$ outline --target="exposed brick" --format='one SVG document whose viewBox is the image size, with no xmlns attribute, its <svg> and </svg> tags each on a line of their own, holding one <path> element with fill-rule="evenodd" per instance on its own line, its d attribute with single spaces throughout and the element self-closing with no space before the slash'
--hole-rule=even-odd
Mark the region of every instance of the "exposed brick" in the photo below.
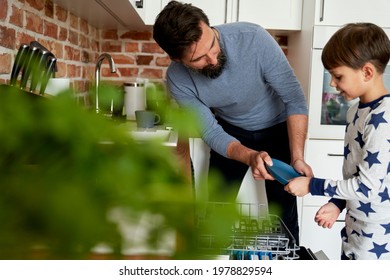
<svg viewBox="0 0 390 280">
<path fill-rule="evenodd" d="M 82 50 L 81 53 L 81 62 L 85 63 L 89 63 L 90 61 L 90 55 L 88 51 L 84 50 Z"/>
<path fill-rule="evenodd" d="M 77 92 L 84 92 L 88 90 L 87 85 L 88 84 L 84 81 L 83 81 L 77 80 L 79 81 L 74 81 L 74 91 Z"/>
<path fill-rule="evenodd" d="M 67 41 L 68 37 L 68 30 L 66 28 L 60 27 L 59 35 L 58 36 L 58 40 L 63 41 Z"/>
<path fill-rule="evenodd" d="M 16 33 L 14 29 L 9 28 L 2 26 L 0 26 L 0 46 L 11 49 L 15 49 L 15 39 Z"/>
<path fill-rule="evenodd" d="M 118 35 L 117 30 L 103 30 L 102 33 L 102 39 L 105 39 L 118 40 Z"/>
<path fill-rule="evenodd" d="M 139 52 L 139 43 L 135 42 L 128 42 L 130 43 L 125 43 L 124 49 L 125 47 L 125 52 Z"/>
<path fill-rule="evenodd" d="M 19 33 L 19 32 L 17 33 L 16 44 L 18 47 L 23 43 L 29 44 L 32 41 L 36 39 L 34 37 L 23 32 L 24 33 Z"/>
<path fill-rule="evenodd" d="M 128 55 L 122 54 L 113 54 L 112 56 L 116 64 L 134 64 L 135 61 L 134 58 Z"/>
<path fill-rule="evenodd" d="M 139 40 L 143 40 L 147 41 L 151 39 L 152 37 L 151 32 L 145 31 L 141 32 L 135 31 L 128 31 L 130 32 L 126 32 L 119 37 L 122 39 L 126 39 Z"/>
<path fill-rule="evenodd" d="M 72 60 L 73 58 L 73 48 L 70 46 L 66 46 L 68 45 L 64 46 L 64 57 L 62 57 L 66 60 Z"/>
<path fill-rule="evenodd" d="M 94 51 L 99 51 L 100 45 L 98 41 L 94 40 L 93 40 L 90 42 L 91 46 L 91 50 Z"/>
<path fill-rule="evenodd" d="M 288 36 L 277 35 L 275 36 L 274 37 L 274 38 L 280 46 L 287 46 L 288 44 Z"/>
<path fill-rule="evenodd" d="M 12 13 L 10 17 L 10 23 L 11 23 L 17 26 L 22 27 L 23 27 L 23 11 L 20 9 L 14 6 L 12 6 Z"/>
<path fill-rule="evenodd" d="M 116 77 L 119 75 L 116 73 L 111 73 L 111 71 L 108 65 L 108 61 L 107 63 L 106 60 L 104 60 L 101 68 L 101 72 L 100 72 L 102 77 Z"/>
<path fill-rule="evenodd" d="M 76 48 L 78 49 L 74 49 L 73 56 L 73 60 L 79 62 L 81 59 L 81 54 L 80 49 Z"/>
<path fill-rule="evenodd" d="M 119 42 L 106 42 L 104 43 L 103 43 L 101 48 L 103 52 L 121 52 L 121 43 Z"/>
<path fill-rule="evenodd" d="M 82 73 L 82 67 L 81 66 L 77 66 L 76 64 L 75 69 L 75 77 L 81 77 Z"/>
<path fill-rule="evenodd" d="M 72 64 L 67 64 L 67 77 L 70 78 L 79 77 L 77 76 L 76 65 Z"/>
<path fill-rule="evenodd" d="M 150 63 L 153 59 L 153 56 L 151 55 L 138 55 L 136 59 L 137 65 L 150 65 Z"/>
<path fill-rule="evenodd" d="M 66 65 L 67 67 L 66 63 L 57 60 L 57 68 L 56 77 L 67 77 L 66 74 Z"/>
<path fill-rule="evenodd" d="M 70 26 L 75 29 L 79 30 L 79 18 L 73 14 L 71 13 L 69 14 L 70 16 Z"/>
<path fill-rule="evenodd" d="M 78 33 L 74 31 L 71 30 L 67 31 L 69 32 L 68 35 L 69 42 L 75 45 L 78 45 L 79 41 Z"/>
<path fill-rule="evenodd" d="M 82 34 L 80 34 L 79 37 L 79 46 L 82 48 L 90 49 L 88 48 L 90 48 L 90 44 L 89 39 L 88 37 Z"/>
<path fill-rule="evenodd" d="M 0 8 L 1 6 L 0 13 L 0 21 L 4 21 L 6 19 L 7 15 L 7 13 L 8 9 L 4 7 L 8 7 L 8 1 L 6 0 L 0 0 Z"/>
<path fill-rule="evenodd" d="M 63 59 L 64 54 L 63 53 L 63 46 L 61 42 L 57 42 L 52 40 L 48 40 L 46 44 L 47 44 L 47 48 L 54 54 L 57 59 Z"/>
<path fill-rule="evenodd" d="M 146 68 L 145 70 L 144 68 L 141 74 L 142 77 L 149 78 L 162 79 L 163 77 L 163 71 L 160 69 L 156 69 Z"/>
<path fill-rule="evenodd" d="M 33 8 L 39 11 L 42 11 L 45 7 L 45 1 L 47 0 L 25 0 L 25 2 L 26 2 Z"/>
<path fill-rule="evenodd" d="M 86 67 L 82 70 L 86 72 L 83 72 L 83 78 L 87 78 L 86 79 L 91 81 L 95 79 L 95 66 L 94 64 L 92 65 L 87 65 Z"/>
<path fill-rule="evenodd" d="M 12 66 L 11 67 L 12 61 L 12 55 L 10 54 L 0 54 L 0 74 L 9 74 L 11 72 Z"/>
<path fill-rule="evenodd" d="M 87 21 L 83 19 L 80 19 L 80 30 L 84 35 L 88 35 L 89 33 L 89 25 Z"/>
<path fill-rule="evenodd" d="M 48 18 L 53 18 L 54 14 L 54 5 L 52 1 L 45 1 L 45 16 L 50 17 Z"/>
<path fill-rule="evenodd" d="M 56 24 L 46 21 L 44 21 L 44 35 L 48 37 L 50 37 L 56 39 L 58 38 L 58 26 Z"/>
<path fill-rule="evenodd" d="M 121 77 L 137 77 L 139 73 L 139 69 L 137 68 L 132 68 L 128 67 L 124 68 L 122 67 L 118 67 L 118 72 L 119 72 Z"/>
<path fill-rule="evenodd" d="M 155 62 L 156 64 L 156 66 L 164 67 L 168 67 L 171 62 L 170 58 L 167 56 L 165 57 L 157 57 Z"/>
<path fill-rule="evenodd" d="M 142 52 L 149 53 L 164 53 L 164 51 L 160 48 L 158 44 L 154 42 L 142 43 Z"/>
<path fill-rule="evenodd" d="M 68 11 L 57 5 L 55 6 L 55 11 L 56 17 L 59 21 L 64 22 L 67 20 L 68 16 Z"/>
<path fill-rule="evenodd" d="M 48 40 L 38 39 L 36 41 L 49 50 L 50 50 L 50 46 L 49 45 Z"/>
<path fill-rule="evenodd" d="M 41 17 L 37 15 L 27 11 L 26 14 L 26 29 L 27 29 L 39 34 L 43 34 L 43 21 Z"/>
</svg>

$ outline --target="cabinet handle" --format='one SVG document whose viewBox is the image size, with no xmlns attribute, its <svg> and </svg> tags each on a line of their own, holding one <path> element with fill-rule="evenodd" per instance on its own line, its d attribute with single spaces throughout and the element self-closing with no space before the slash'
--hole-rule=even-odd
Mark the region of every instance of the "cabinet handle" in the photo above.
<svg viewBox="0 0 390 280">
<path fill-rule="evenodd" d="M 135 2 L 137 8 L 143 8 L 143 0 L 140 0 L 138 1 Z"/>
<path fill-rule="evenodd" d="M 327 155 L 331 157 L 344 157 L 344 155 L 342 154 L 328 153 Z"/>
<path fill-rule="evenodd" d="M 237 3 L 236 21 L 239 21 L 239 14 L 240 0 L 238 0 Z"/>
<path fill-rule="evenodd" d="M 321 23 L 324 19 L 324 6 L 325 0 L 321 0 L 320 7 L 320 16 L 319 20 Z"/>
<path fill-rule="evenodd" d="M 225 0 L 225 16 L 224 23 L 227 23 L 227 19 L 228 5 L 228 0 Z"/>
</svg>

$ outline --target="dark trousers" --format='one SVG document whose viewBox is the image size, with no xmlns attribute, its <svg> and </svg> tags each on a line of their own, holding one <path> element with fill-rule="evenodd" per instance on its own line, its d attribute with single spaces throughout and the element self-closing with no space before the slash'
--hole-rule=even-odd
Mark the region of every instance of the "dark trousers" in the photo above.
<svg viewBox="0 0 390 280">
<path fill-rule="evenodd" d="M 235 137 L 246 147 L 259 151 L 266 151 L 271 157 L 285 162 L 290 164 L 290 153 L 287 128 L 286 122 L 284 122 L 269 128 L 256 131 L 248 131 L 229 124 L 221 120 L 217 120 L 227 133 Z M 276 181 L 266 180 L 265 185 L 267 195 L 270 214 L 278 215 L 283 221 L 295 239 L 298 246 L 299 244 L 299 232 L 297 208 L 297 204 L 296 197 L 289 194 L 283 189 L 283 185 Z M 226 181 L 226 185 L 232 187 L 234 192 L 238 193 L 240 185 L 249 166 L 237 161 L 226 158 L 211 150 L 210 155 L 210 170 L 215 170 L 221 173 Z M 209 193 L 209 201 L 220 201 L 220 197 L 216 197 Z"/>
</svg>

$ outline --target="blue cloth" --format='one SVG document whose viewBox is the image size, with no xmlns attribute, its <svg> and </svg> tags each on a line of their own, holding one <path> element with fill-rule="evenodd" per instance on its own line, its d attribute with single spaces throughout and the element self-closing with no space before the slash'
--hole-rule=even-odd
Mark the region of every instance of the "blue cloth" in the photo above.
<svg viewBox="0 0 390 280">
<path fill-rule="evenodd" d="M 180 63 L 172 61 L 167 71 L 167 85 L 170 92 L 179 105 L 188 107 L 197 110 L 203 124 L 201 134 L 204 141 L 214 150 L 225 157 L 229 143 L 237 139 L 227 134 L 217 122 L 213 114 L 231 124 L 249 131 L 259 130 L 273 126 L 286 120 L 287 116 L 295 114 L 307 114 L 307 107 L 302 89 L 280 47 L 272 36 L 260 26 L 250 23 L 239 22 L 215 26 L 220 35 L 219 43 L 227 55 L 227 65 L 221 76 L 215 79 L 208 78 L 189 69 Z"/>
</svg>

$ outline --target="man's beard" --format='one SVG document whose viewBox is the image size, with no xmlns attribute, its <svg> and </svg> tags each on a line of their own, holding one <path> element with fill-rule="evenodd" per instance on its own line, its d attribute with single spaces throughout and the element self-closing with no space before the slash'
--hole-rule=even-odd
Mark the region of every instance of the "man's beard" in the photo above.
<svg viewBox="0 0 390 280">
<path fill-rule="evenodd" d="M 209 65 L 201 69 L 192 69 L 195 71 L 209 78 L 214 79 L 220 76 L 222 73 L 225 67 L 227 60 L 227 58 L 222 48 L 219 53 L 217 59 L 218 63 L 215 65 Z"/>
</svg>

